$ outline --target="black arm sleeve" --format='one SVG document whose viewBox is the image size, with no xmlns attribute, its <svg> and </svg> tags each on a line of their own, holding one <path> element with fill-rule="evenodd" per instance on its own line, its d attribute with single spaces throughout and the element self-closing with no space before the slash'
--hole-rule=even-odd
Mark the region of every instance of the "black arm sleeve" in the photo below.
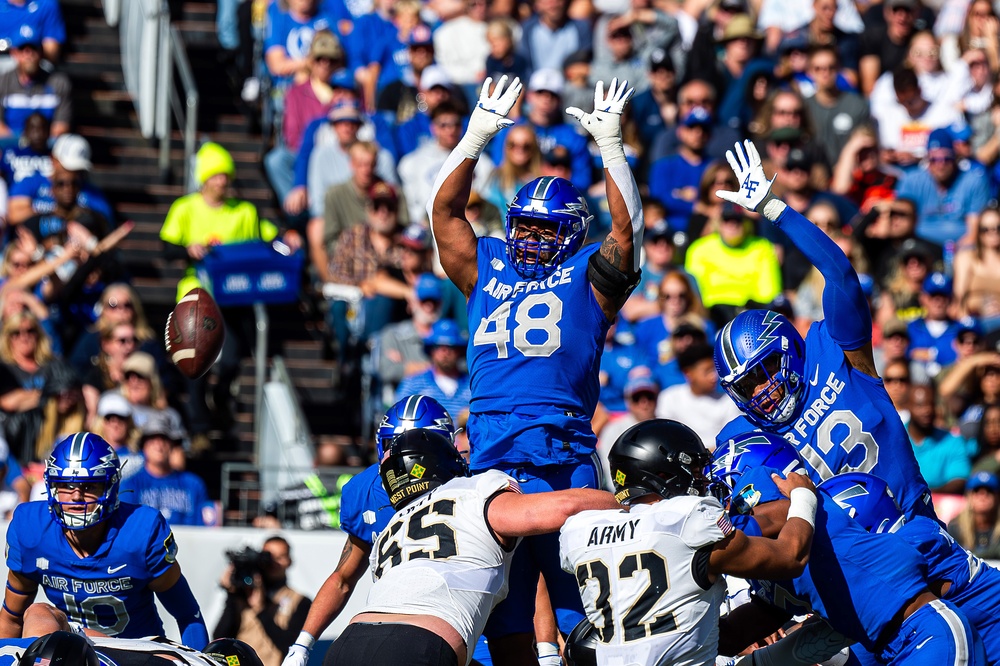
<svg viewBox="0 0 1000 666">
<path fill-rule="evenodd" d="M 220 638 L 230 637 L 234 637 L 238 634 L 241 624 L 241 610 L 238 596 L 233 594 L 229 594 L 221 616 L 212 634 L 213 640 Z"/>
<path fill-rule="evenodd" d="M 267 608 L 257 616 L 268 636 L 281 653 L 287 653 L 288 649 L 295 641 L 302 629 L 306 620 L 311 603 L 310 599 L 303 597 L 289 619 L 288 627 L 283 629 L 275 623 L 274 618 L 277 608 L 277 604 L 268 604 Z"/>
</svg>

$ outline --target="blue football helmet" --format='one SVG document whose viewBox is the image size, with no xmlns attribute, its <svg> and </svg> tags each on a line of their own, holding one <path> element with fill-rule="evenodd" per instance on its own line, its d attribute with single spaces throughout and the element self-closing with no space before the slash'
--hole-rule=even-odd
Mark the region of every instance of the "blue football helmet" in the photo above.
<svg viewBox="0 0 1000 666">
<path fill-rule="evenodd" d="M 505 223 L 507 255 L 509 261 L 519 275 L 528 280 L 542 279 L 551 274 L 557 266 L 576 253 L 583 244 L 593 217 L 582 193 L 569 181 L 560 177 L 545 176 L 533 180 L 521 188 L 510 203 Z M 522 220 L 528 223 L 537 222 L 545 223 L 553 227 L 556 233 L 556 241 L 548 241 L 536 234 L 518 238 L 515 232 Z"/>
<path fill-rule="evenodd" d="M 779 470 L 784 475 L 805 470 L 805 465 L 793 446 L 781 437 L 771 433 L 758 431 L 743 433 L 718 446 L 713 454 L 709 475 L 712 480 L 711 493 L 724 502 L 738 502 L 734 495 L 738 488 L 740 479 L 749 469 L 765 466 Z"/>
<path fill-rule="evenodd" d="M 829 496 L 853 518 L 869 532 L 874 533 L 896 532 L 905 522 L 905 518 L 886 482 L 879 478 L 867 473 L 857 472 L 848 472 L 831 477 L 819 485 L 818 489 Z"/>
<path fill-rule="evenodd" d="M 782 315 L 768 310 L 749 310 L 740 314 L 724 326 L 715 342 L 714 359 L 721 385 L 751 422 L 761 428 L 779 426 L 797 418 L 802 408 L 802 398 L 805 391 L 804 364 L 805 342 L 790 321 Z"/>
<path fill-rule="evenodd" d="M 452 418 L 445 408 L 434 398 L 421 395 L 411 395 L 396 402 L 387 412 L 383 418 L 376 434 L 377 459 L 381 461 L 385 453 L 394 438 L 407 430 L 422 428 L 439 432 L 445 436 L 454 444 L 456 429 Z"/>
<path fill-rule="evenodd" d="M 56 444 L 46 463 L 44 479 L 48 496 L 48 506 L 53 519 L 64 528 L 71 530 L 85 529 L 96 525 L 110 517 L 119 505 L 119 491 L 121 476 L 121 467 L 119 459 L 112 446 L 99 436 L 88 432 L 81 432 L 66 437 Z M 58 501 L 55 485 L 61 483 L 104 483 L 103 491 L 96 501 L 80 503 Z M 84 511 L 67 510 L 68 506 L 78 508 L 82 506 Z"/>
</svg>

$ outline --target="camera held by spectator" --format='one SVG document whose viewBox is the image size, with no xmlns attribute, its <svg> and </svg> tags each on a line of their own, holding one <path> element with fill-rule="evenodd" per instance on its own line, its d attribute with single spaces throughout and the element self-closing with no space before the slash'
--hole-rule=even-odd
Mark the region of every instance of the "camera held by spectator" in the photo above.
<svg viewBox="0 0 1000 666">
<path fill-rule="evenodd" d="M 225 552 L 230 563 L 219 582 L 227 593 L 226 603 L 212 638 L 234 637 L 252 646 L 266 666 L 279 666 L 284 656 L 302 629 L 312 601 L 287 586 L 286 573 L 292 564 L 289 543 L 279 535 L 266 539 L 260 551 L 250 547 Z"/>
</svg>

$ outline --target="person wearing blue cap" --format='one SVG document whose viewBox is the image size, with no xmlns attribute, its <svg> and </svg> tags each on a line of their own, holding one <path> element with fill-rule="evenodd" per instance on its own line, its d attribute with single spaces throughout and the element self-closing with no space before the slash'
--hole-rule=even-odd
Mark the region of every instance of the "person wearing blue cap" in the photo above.
<svg viewBox="0 0 1000 666">
<path fill-rule="evenodd" d="M 649 194 L 663 203 L 667 211 L 667 221 L 671 228 L 680 231 L 686 231 L 698 194 L 701 179 L 710 161 L 706 153 L 706 147 L 711 136 L 713 124 L 712 116 L 704 107 L 695 107 L 682 118 L 675 131 L 679 142 L 676 153 L 656 161 L 649 168 Z"/>
<path fill-rule="evenodd" d="M 961 247 L 975 242 L 979 212 L 985 208 L 990 196 L 989 180 L 980 165 L 957 162 L 951 132 L 948 128 L 940 128 L 931 132 L 928 139 L 926 164 L 904 176 L 898 187 L 898 197 L 914 200 L 917 207 L 917 221 L 916 236 L 941 245 L 951 244 Z"/>
<path fill-rule="evenodd" d="M 11 137 L 18 139 L 28 116 L 37 111 L 41 112 L 51 123 L 50 133 L 53 138 L 69 131 L 71 120 L 71 83 L 66 75 L 59 72 L 51 73 L 41 67 L 43 52 L 43 35 L 35 27 L 25 24 L 13 35 L 10 42 L 11 54 L 15 62 L 15 68 L 0 75 L 0 100 L 2 104 L 2 116 L 0 120 L 0 138 Z"/>
<path fill-rule="evenodd" d="M 470 378 L 462 362 L 468 340 L 454 320 L 442 319 L 433 324 L 429 333 L 423 340 L 431 366 L 425 371 L 403 379 L 396 391 L 397 401 L 408 395 L 419 394 L 434 398 L 446 408 L 449 414 L 459 414 L 470 407 L 471 395 Z"/>
<path fill-rule="evenodd" d="M 925 277 L 919 299 L 925 315 L 910 322 L 908 326 L 910 341 L 909 354 L 915 370 L 923 373 L 922 379 L 930 379 L 936 377 L 944 366 L 950 365 L 957 359 L 955 344 L 961 325 L 950 317 L 949 313 L 953 301 L 952 294 L 952 279 L 942 272 L 934 272 Z"/>
<path fill-rule="evenodd" d="M 1000 481 L 994 473 L 987 471 L 978 471 L 971 476 L 966 483 L 965 506 L 960 514 L 948 523 L 948 532 L 960 545 L 977 557 L 992 559 L 1000 558 L 1000 521 L 998 521 L 998 510 L 1000 510 Z"/>
</svg>

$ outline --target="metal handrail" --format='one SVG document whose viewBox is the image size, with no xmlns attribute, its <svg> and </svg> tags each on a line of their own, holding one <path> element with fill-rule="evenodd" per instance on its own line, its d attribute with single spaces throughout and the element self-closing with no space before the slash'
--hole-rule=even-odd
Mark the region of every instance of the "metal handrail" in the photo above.
<svg viewBox="0 0 1000 666">
<path fill-rule="evenodd" d="M 200 98 L 182 37 L 176 26 L 169 25 L 169 16 L 166 22 L 169 32 L 169 39 L 165 39 L 161 45 L 161 61 L 171 61 L 176 70 L 183 92 L 183 106 L 169 66 L 166 67 L 168 73 L 165 78 L 169 85 L 168 93 L 158 100 L 159 105 L 169 106 L 182 133 L 184 144 L 184 173 L 185 183 L 190 185 L 192 169 L 191 165 L 196 146 L 198 109 Z M 165 122 L 166 126 L 160 137 L 160 157 L 159 166 L 162 172 L 170 168 L 170 136 L 169 123 Z"/>
</svg>

